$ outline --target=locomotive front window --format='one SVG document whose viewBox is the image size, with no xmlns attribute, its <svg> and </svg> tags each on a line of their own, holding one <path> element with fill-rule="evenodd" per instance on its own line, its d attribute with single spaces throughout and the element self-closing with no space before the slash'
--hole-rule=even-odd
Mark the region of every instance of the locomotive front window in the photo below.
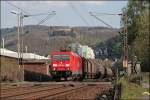
<svg viewBox="0 0 150 100">
<path fill-rule="evenodd" d="M 69 55 L 66 55 L 63 54 L 59 55 L 53 55 L 53 60 L 57 61 L 64 60 L 69 60 Z"/>
<path fill-rule="evenodd" d="M 59 55 L 54 55 L 53 58 L 53 60 L 57 61 L 61 60 L 61 56 Z"/>
<path fill-rule="evenodd" d="M 62 60 L 69 60 L 69 55 L 62 55 L 61 58 L 62 56 Z"/>
</svg>

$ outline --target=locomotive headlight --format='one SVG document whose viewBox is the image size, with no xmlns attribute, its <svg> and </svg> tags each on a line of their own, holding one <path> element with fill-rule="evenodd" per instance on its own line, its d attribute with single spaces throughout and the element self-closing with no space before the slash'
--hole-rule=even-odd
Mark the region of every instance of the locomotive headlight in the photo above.
<svg viewBox="0 0 150 100">
<path fill-rule="evenodd" d="M 53 64 L 53 67 L 57 67 L 57 64 Z"/>
<path fill-rule="evenodd" d="M 71 65 L 69 64 L 65 64 L 66 67 L 69 67 Z"/>
</svg>

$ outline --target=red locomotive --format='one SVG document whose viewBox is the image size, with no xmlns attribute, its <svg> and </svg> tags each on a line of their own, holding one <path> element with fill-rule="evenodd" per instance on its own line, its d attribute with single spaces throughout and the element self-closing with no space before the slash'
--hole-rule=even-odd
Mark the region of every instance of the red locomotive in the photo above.
<svg viewBox="0 0 150 100">
<path fill-rule="evenodd" d="M 81 57 L 76 54 L 76 53 L 69 51 L 67 52 L 52 52 L 51 55 L 51 65 L 50 69 L 52 70 L 50 70 L 52 75 L 54 79 L 60 79 L 62 77 L 66 79 L 69 77 L 75 78 L 81 75 L 82 75 L 82 61 Z"/>
<path fill-rule="evenodd" d="M 78 79 L 85 79 L 83 78 L 90 79 L 101 79 L 112 78 L 113 74 L 113 73 L 110 67 L 107 67 L 102 60 L 98 59 L 86 59 L 81 57 L 75 53 L 70 51 L 66 51 L 64 52 L 52 52 L 51 55 L 52 59 L 51 60 L 51 64 L 50 71 L 53 78 L 53 79 L 58 80 L 60 80 L 62 77 L 66 79 L 66 81 L 68 77 L 71 77 L 73 80 Z"/>
</svg>

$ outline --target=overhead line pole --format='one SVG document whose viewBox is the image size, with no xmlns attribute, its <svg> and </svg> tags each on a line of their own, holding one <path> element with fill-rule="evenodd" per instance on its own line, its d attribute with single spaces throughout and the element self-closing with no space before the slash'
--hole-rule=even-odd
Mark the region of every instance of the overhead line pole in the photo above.
<svg viewBox="0 0 150 100">
<path fill-rule="evenodd" d="M 23 82 L 24 80 L 24 71 L 23 58 L 23 53 L 24 49 L 23 51 L 24 46 L 22 45 L 24 45 L 23 42 L 24 41 L 23 38 L 24 31 L 23 30 L 23 18 L 25 17 L 21 11 L 20 16 L 21 14 L 20 18 L 21 30 L 21 60 L 20 58 L 21 62 L 20 60 L 21 66 L 21 67 L 23 70 Z"/>
<path fill-rule="evenodd" d="M 23 15 L 23 13 L 22 12 L 18 12 L 12 11 L 11 13 L 18 15 L 17 16 L 18 30 L 17 38 L 18 40 L 17 46 L 18 52 L 18 66 L 20 71 L 20 68 L 23 68 L 23 81 L 24 79 L 24 66 L 22 66 L 23 61 L 22 63 L 23 55 L 23 18 L 25 17 L 29 17 L 27 15 Z M 20 38 L 20 34 L 21 32 L 21 36 Z"/>
<path fill-rule="evenodd" d="M 103 13 L 98 13 L 96 14 L 107 15 L 118 15 L 122 16 L 122 17 L 124 21 L 124 25 L 125 25 L 123 30 L 124 36 L 123 42 L 124 40 L 123 45 L 124 45 L 123 52 L 124 52 L 123 57 L 123 69 L 124 67 L 126 72 L 127 71 L 128 65 L 128 34 L 127 25 L 128 21 L 127 23 L 128 19 L 127 14 L 125 13 L 121 14 L 123 13 L 119 14 L 115 14 Z M 91 12 L 90 13 L 91 15 L 95 17 L 95 18 L 103 23 L 111 28 L 114 28 L 112 26 L 106 23 L 95 15 Z"/>
<path fill-rule="evenodd" d="M 128 17 L 127 19 L 127 14 L 123 14 L 122 16 L 125 23 L 124 30 L 124 54 L 123 63 L 123 67 L 126 68 L 128 67 L 128 38 L 127 34 L 128 36 L 127 31 L 127 23 Z"/>
<path fill-rule="evenodd" d="M 17 46 L 18 50 L 18 61 L 19 71 L 20 69 L 20 14 L 17 14 L 18 20 L 17 19 L 18 25 L 18 32 L 17 36 L 18 40 Z"/>
<path fill-rule="evenodd" d="M 5 41 L 3 36 L 2 41 L 2 46 L 4 50 L 5 47 Z"/>
</svg>

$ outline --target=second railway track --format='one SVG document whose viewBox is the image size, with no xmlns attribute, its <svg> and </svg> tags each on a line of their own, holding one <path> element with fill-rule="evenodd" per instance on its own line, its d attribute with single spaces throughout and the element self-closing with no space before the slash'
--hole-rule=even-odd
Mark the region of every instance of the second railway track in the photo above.
<svg viewBox="0 0 150 100">
<path fill-rule="evenodd" d="M 82 94 L 81 90 L 82 92 L 83 90 L 83 94 L 85 91 L 93 90 L 95 88 L 99 88 L 99 90 L 103 91 L 109 89 L 111 87 L 110 84 L 94 84 L 95 85 L 91 84 L 92 85 L 86 84 L 77 84 L 73 83 L 75 84 L 56 84 L 58 85 L 51 84 L 35 86 L 31 87 L 31 86 L 24 88 L 26 87 L 21 88 L 21 87 L 17 89 L 16 87 L 16 89 L 12 89 L 14 91 L 8 90 L 9 91 L 4 90 L 4 91 L 2 90 L 1 96 L 1 100 L 26 100 L 31 99 L 29 100 L 45 99 L 65 99 L 71 97 L 71 95 L 79 93 L 78 95 L 83 95 Z M 81 96 L 79 97 L 83 98 Z"/>
</svg>

